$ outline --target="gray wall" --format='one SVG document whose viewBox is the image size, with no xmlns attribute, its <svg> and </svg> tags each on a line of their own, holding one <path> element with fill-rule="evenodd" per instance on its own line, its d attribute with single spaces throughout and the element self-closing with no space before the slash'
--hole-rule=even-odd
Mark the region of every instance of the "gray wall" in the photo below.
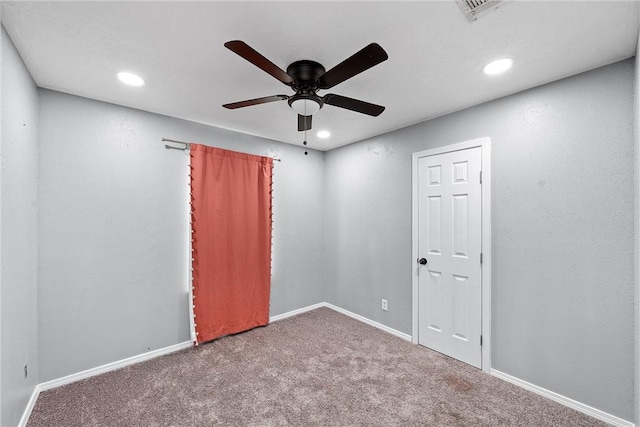
<svg viewBox="0 0 640 427">
<path fill-rule="evenodd" d="M 1 245 L 0 249 L 1 327 L 1 425 L 8 426 L 17 424 L 35 386 L 38 382 L 37 334 L 37 259 L 38 157 L 37 153 L 38 137 L 38 93 L 35 85 L 5 30 L 1 28 L 2 56 L 2 117 L 0 210 Z M 24 378 L 24 367 L 28 363 L 28 376 Z"/>
<path fill-rule="evenodd" d="M 325 294 L 327 301 L 406 333 L 411 333 L 411 160 L 413 152 L 487 136 L 492 139 L 492 228 L 493 232 L 492 335 L 492 364 L 493 368 L 630 421 L 634 419 L 634 219 L 633 60 L 628 60 L 502 99 L 422 123 L 326 153 L 325 160 Z M 380 311 L 380 298 L 389 299 L 389 312 Z"/>
<path fill-rule="evenodd" d="M 640 36 L 639 34 L 634 61 L 634 145 L 635 152 L 634 157 L 634 232 L 635 236 L 634 243 L 634 257 L 635 305 L 635 373 L 634 377 L 635 385 L 635 394 L 634 398 L 635 406 L 635 417 L 634 421 L 635 425 L 640 425 L 640 115 L 640 72 Z"/>
<path fill-rule="evenodd" d="M 188 156 L 183 152 L 165 149 L 160 137 L 198 142 L 208 145 L 283 158 L 274 168 L 274 242 L 271 316 L 323 301 L 322 241 L 323 153 L 312 152 L 307 157 L 300 148 L 176 119 L 41 89 L 40 94 L 40 165 L 39 334 L 40 378 L 42 382 L 189 340 L 187 266 Z"/>
</svg>

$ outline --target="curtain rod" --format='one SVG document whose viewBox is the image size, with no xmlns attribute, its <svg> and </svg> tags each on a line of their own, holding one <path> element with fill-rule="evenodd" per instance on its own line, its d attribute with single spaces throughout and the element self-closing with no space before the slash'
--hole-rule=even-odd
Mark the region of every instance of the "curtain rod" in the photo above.
<svg viewBox="0 0 640 427">
<path fill-rule="evenodd" d="M 164 138 L 162 138 L 163 143 L 164 142 L 171 142 L 175 143 L 184 144 L 185 146 L 184 148 L 176 147 L 165 144 L 165 148 L 167 149 L 171 149 L 185 151 L 190 149 L 190 144 L 191 143 L 182 141 Z M 271 157 L 274 161 L 282 162 L 280 158 Z M 263 156 L 265 157 L 269 157 L 270 156 Z"/>
</svg>

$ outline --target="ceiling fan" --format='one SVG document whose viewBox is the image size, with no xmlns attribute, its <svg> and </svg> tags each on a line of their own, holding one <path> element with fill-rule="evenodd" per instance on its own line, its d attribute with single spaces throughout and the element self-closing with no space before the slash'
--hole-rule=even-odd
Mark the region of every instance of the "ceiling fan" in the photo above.
<svg viewBox="0 0 640 427">
<path fill-rule="evenodd" d="M 310 130 L 312 126 L 312 115 L 321 109 L 325 104 L 350 110 L 372 116 L 378 116 L 384 111 L 385 107 L 356 99 L 330 93 L 323 96 L 317 94 L 318 90 L 328 89 L 388 59 L 388 55 L 381 46 L 376 43 L 370 44 L 326 72 L 322 64 L 309 60 L 301 60 L 291 63 L 287 68 L 286 72 L 245 43 L 239 40 L 234 40 L 223 44 L 227 48 L 269 74 L 294 90 L 295 95 L 275 95 L 226 104 L 222 107 L 233 109 L 272 102 L 286 100 L 291 108 L 298 113 L 298 131 Z"/>
</svg>

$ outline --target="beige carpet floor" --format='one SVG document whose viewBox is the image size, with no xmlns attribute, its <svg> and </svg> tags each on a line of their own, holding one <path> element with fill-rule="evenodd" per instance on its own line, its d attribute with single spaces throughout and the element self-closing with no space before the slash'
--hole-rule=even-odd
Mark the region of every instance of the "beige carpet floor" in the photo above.
<svg viewBox="0 0 640 427">
<path fill-rule="evenodd" d="M 45 392 L 40 395 L 28 423 L 28 427 L 83 426 L 452 426 L 602 426 L 606 424 L 484 373 L 479 370 L 420 346 L 415 345 L 327 308 L 321 308 L 256 329 L 151 360 Z"/>
</svg>

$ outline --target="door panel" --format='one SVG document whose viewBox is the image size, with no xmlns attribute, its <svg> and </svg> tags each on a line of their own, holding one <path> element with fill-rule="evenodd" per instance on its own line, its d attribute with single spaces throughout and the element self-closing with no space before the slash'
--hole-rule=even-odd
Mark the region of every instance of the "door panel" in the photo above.
<svg viewBox="0 0 640 427">
<path fill-rule="evenodd" d="M 468 258 L 469 231 L 468 229 L 469 223 L 468 200 L 468 195 L 464 194 L 453 195 L 453 256 L 456 257 Z"/>
<path fill-rule="evenodd" d="M 481 298 L 482 292 L 480 255 L 481 247 L 481 186 L 480 181 L 481 159 L 481 147 L 418 158 L 418 245 L 419 257 L 425 257 L 429 263 L 418 267 L 419 282 L 418 299 L 419 311 L 418 328 L 418 343 L 477 367 L 481 367 Z"/>
<path fill-rule="evenodd" d="M 442 292 L 441 275 L 439 272 L 429 271 L 428 286 L 425 294 L 427 298 L 428 311 L 427 311 L 426 315 L 428 319 L 427 324 L 429 328 L 438 332 L 442 332 L 441 326 L 442 324 Z"/>
<path fill-rule="evenodd" d="M 428 225 L 429 229 L 427 244 L 429 254 L 441 254 L 442 249 L 442 223 L 441 219 L 442 213 L 442 201 L 440 196 L 428 197 L 429 211 L 429 221 Z"/>
</svg>

